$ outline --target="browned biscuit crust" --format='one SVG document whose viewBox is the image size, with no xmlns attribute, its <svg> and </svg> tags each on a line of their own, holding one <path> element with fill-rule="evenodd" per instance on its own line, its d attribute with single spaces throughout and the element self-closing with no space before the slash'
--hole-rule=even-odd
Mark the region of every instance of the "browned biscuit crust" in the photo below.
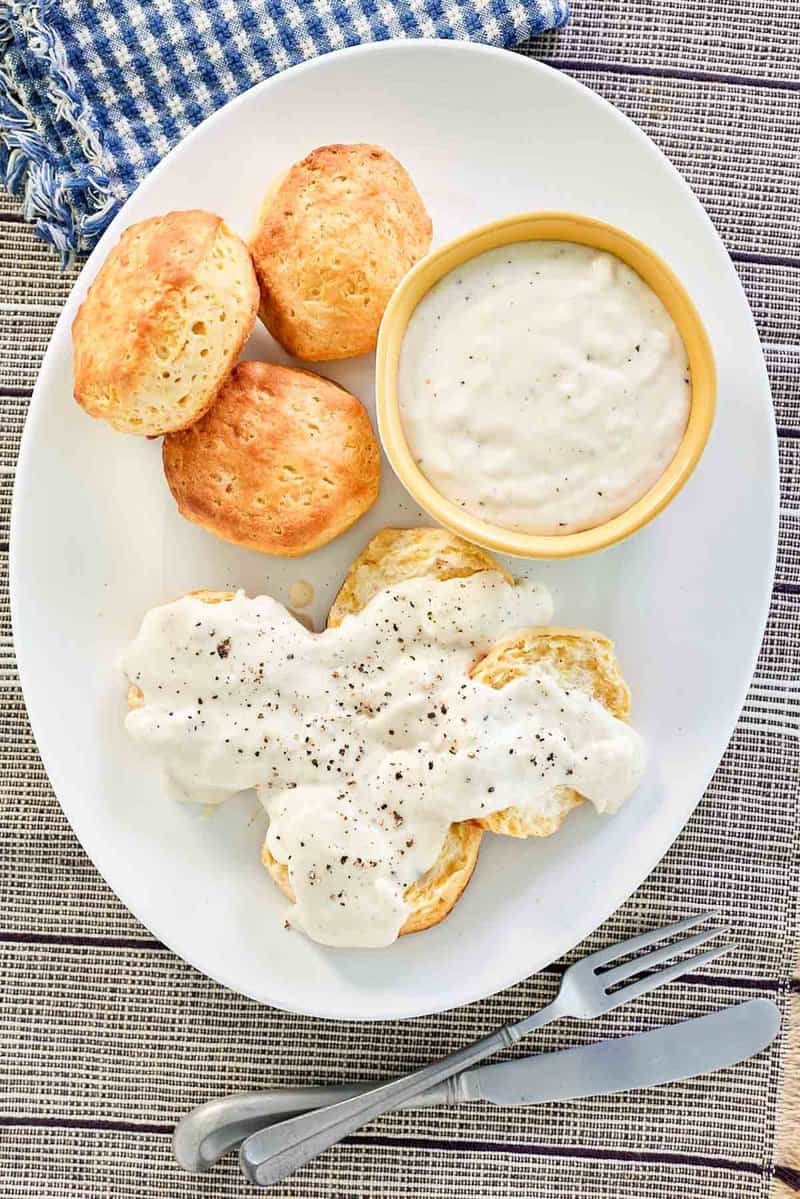
<svg viewBox="0 0 800 1199">
<path fill-rule="evenodd" d="M 379 325 L 390 296 L 402 277 L 429 250 L 433 228 L 422 201 L 405 169 L 388 151 L 372 144 L 322 146 L 297 163 L 267 192 L 250 245 L 261 291 L 260 316 L 273 336 L 294 356 L 311 361 L 335 360 L 367 353 L 375 348 Z"/>
<path fill-rule="evenodd" d="M 270 554 L 292 557 L 315 551 L 351 526 L 377 499 L 380 473 L 379 451 L 367 413 L 357 398 L 332 382 L 304 370 L 258 362 L 239 363 L 221 389 L 215 406 L 194 426 L 164 439 L 163 458 L 166 480 L 182 514 L 227 541 Z"/>
<path fill-rule="evenodd" d="M 247 246 L 213 213 L 197 210 L 171 213 L 135 224 L 126 230 L 102 266 L 73 322 L 74 392 L 77 402 L 92 416 L 104 418 L 120 431 L 152 436 L 187 427 L 207 411 L 253 328 L 259 299 L 258 286 Z"/>
</svg>

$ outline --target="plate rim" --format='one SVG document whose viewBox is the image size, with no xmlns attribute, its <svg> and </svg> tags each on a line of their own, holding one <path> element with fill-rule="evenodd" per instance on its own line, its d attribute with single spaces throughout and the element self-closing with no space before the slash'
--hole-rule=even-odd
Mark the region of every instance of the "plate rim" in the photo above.
<svg viewBox="0 0 800 1199">
<path fill-rule="evenodd" d="M 83 266 L 54 327 L 34 385 L 22 434 L 12 495 L 9 554 L 9 580 L 12 633 L 22 694 L 35 743 L 55 796 L 73 833 L 96 871 L 142 927 L 182 961 L 212 981 L 256 1002 L 300 1015 L 324 1019 L 373 1021 L 408 1019 L 450 1011 L 487 998 L 521 982 L 546 968 L 546 964 L 532 969 L 513 967 L 487 989 L 482 985 L 468 990 L 455 1002 L 418 1004 L 384 1005 L 379 1013 L 362 1011 L 350 1016 L 331 1006 L 280 1001 L 251 996 L 222 973 L 209 970 L 156 933 L 138 913 L 138 904 L 114 886 L 89 849 L 91 821 L 80 821 L 61 799 L 61 791 L 71 787 L 49 749 L 45 753 L 46 721 L 39 716 L 32 651 L 19 630 L 25 626 L 20 559 L 16 547 L 23 504 L 23 481 L 29 473 L 28 460 L 32 454 L 34 415 L 45 404 L 43 379 L 65 329 L 74 317 L 78 297 L 119 232 L 130 223 L 124 219 L 131 198 L 153 182 L 174 156 L 235 107 L 267 92 L 287 76 L 312 72 L 331 59 L 434 51 L 441 54 L 472 55 L 505 61 L 511 53 L 528 70 L 555 74 L 565 87 L 581 92 L 588 101 L 615 114 L 650 153 L 654 152 L 665 162 L 719 246 L 728 254 L 726 245 L 688 182 L 656 143 L 633 120 L 598 93 L 563 71 L 513 50 L 460 39 L 414 38 L 375 41 L 327 52 L 279 72 L 243 91 L 190 130 L 158 163 L 128 197 Z M 759 617 L 750 647 L 746 679 L 735 698 L 735 716 L 727 736 L 726 747 L 736 727 L 754 672 L 768 620 L 778 548 L 779 473 L 777 432 L 771 388 L 762 351 L 760 365 L 759 403 L 769 410 L 770 501 L 769 554 L 770 569 L 763 581 Z M 575 927 L 579 934 L 561 952 L 566 953 L 605 923 L 633 895 L 661 861 L 693 815 L 720 763 L 715 763 L 690 809 L 680 813 L 666 843 L 641 855 L 635 872 L 639 881 L 606 904 L 599 900 L 585 921 Z M 738 274 L 731 263 L 731 282 L 736 284 L 759 349 L 761 342 L 750 305 Z"/>
</svg>

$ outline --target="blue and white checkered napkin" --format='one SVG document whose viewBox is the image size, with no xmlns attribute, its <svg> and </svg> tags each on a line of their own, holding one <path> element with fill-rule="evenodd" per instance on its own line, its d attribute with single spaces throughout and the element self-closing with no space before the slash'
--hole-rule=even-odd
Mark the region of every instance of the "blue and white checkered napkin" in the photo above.
<svg viewBox="0 0 800 1199">
<path fill-rule="evenodd" d="M 313 56 L 358 43 L 400 37 L 437 37 L 474 40 L 510 47 L 536 33 L 559 26 L 567 19 L 568 0 L 0 0 L 0 165 L 8 188 L 23 199 L 25 212 L 43 238 L 56 247 L 65 259 L 91 248 L 129 193 L 182 136 L 221 105 L 266 77 Z"/>
</svg>

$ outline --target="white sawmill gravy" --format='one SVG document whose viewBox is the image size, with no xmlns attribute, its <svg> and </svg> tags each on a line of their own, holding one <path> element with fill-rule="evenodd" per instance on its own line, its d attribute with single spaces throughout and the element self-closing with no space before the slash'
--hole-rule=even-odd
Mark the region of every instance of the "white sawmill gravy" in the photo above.
<svg viewBox="0 0 800 1199">
<path fill-rule="evenodd" d="M 690 394 L 688 359 L 680 334 L 662 302 L 638 274 L 612 254 L 574 243 L 535 241 L 516 243 L 481 254 L 444 276 L 424 297 L 412 315 L 402 345 L 398 383 L 401 418 L 409 446 L 418 467 L 440 493 L 472 515 L 508 529 L 537 534 L 563 534 L 591 528 L 630 508 L 657 481 L 674 456 L 689 420 Z"/>
<path fill-rule="evenodd" d="M 358 615 L 347 617 L 340 627 L 315 635 L 298 623 L 281 604 L 267 597 L 208 604 L 191 595 L 149 612 L 123 659 L 124 674 L 143 692 L 143 705 L 126 716 L 129 733 L 160 756 L 167 792 L 177 798 L 212 804 L 255 785 L 269 818 L 268 845 L 276 860 L 287 865 L 295 899 L 287 920 L 319 942 L 339 946 L 384 946 L 396 938 L 409 913 L 403 892 L 435 862 L 450 824 L 512 805 L 545 813 L 553 806 L 553 788 L 568 783 L 603 811 L 613 811 L 630 795 L 641 775 L 644 754 L 639 736 L 587 695 L 563 687 L 545 667 L 498 690 L 468 678 L 470 667 L 504 634 L 552 620 L 552 603 L 545 588 L 525 581 L 512 587 L 495 571 L 447 581 L 413 580 L 378 594 Z"/>
</svg>

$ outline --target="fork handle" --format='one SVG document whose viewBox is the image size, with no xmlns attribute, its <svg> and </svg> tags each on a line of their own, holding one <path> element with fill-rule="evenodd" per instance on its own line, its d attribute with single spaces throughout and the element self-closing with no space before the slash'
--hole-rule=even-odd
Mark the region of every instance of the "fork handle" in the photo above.
<svg viewBox="0 0 800 1199">
<path fill-rule="evenodd" d="M 267 1186 L 277 1183 L 368 1122 L 461 1071 L 469 1068 L 496 1052 L 515 1043 L 524 1034 L 519 1025 L 507 1025 L 495 1032 L 427 1067 L 344 1101 L 298 1116 L 257 1132 L 245 1140 L 240 1151 L 240 1165 L 246 1177 L 256 1185 Z M 535 1016 L 525 1021 L 526 1031 L 542 1026 L 557 1018 L 562 1013 L 553 1002 Z"/>
</svg>

